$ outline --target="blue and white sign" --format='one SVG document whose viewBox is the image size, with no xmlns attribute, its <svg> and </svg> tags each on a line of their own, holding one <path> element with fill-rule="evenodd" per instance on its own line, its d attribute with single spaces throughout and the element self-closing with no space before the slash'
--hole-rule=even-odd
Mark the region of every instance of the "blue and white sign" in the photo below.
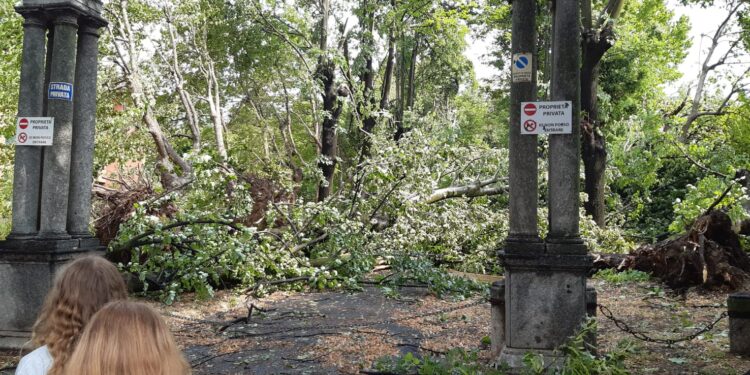
<svg viewBox="0 0 750 375">
<path fill-rule="evenodd" d="M 512 83 L 523 82 L 532 82 L 532 53 L 518 53 L 513 55 L 512 68 Z"/>
<path fill-rule="evenodd" d="M 48 95 L 48 99 L 52 100 L 56 100 L 73 101 L 73 84 L 69 83 L 61 82 L 52 82 L 49 84 Z"/>
</svg>

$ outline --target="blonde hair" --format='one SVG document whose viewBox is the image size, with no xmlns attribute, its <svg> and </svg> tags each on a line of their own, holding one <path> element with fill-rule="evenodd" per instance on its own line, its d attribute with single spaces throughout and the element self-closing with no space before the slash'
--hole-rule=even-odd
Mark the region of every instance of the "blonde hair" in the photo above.
<svg viewBox="0 0 750 375">
<path fill-rule="evenodd" d="M 64 375 L 183 375 L 190 374 L 190 367 L 182 355 L 165 323 L 156 311 L 145 304 L 125 301 L 117 301 L 109 304 L 96 313 L 85 330 L 73 354 L 65 367 Z"/>
<path fill-rule="evenodd" d="M 53 359 L 53 363 L 47 375 L 59 375 L 71 354 L 85 326 L 97 311 L 110 301 L 118 300 L 127 298 L 127 288 L 122 277 L 114 265 L 100 256 L 86 255 L 73 261 L 63 268 L 56 276 L 53 287 L 47 295 L 38 318 L 33 327 L 32 334 L 32 343 L 37 346 L 46 345 Z"/>
</svg>

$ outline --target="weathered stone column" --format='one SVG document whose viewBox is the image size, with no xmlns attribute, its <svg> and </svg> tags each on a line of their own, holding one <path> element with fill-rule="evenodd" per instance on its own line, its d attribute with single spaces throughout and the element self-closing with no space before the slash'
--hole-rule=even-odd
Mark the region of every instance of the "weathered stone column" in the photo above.
<svg viewBox="0 0 750 375">
<path fill-rule="evenodd" d="M 490 331 L 491 348 L 490 350 L 491 356 L 495 358 L 501 354 L 501 352 L 505 345 L 505 316 L 506 312 L 505 293 L 505 281 L 501 280 L 493 283 L 490 289 L 491 316 Z"/>
<path fill-rule="evenodd" d="M 521 135 L 521 102 L 536 101 L 536 93 L 537 52 L 536 43 L 536 0 L 513 0 L 512 5 L 512 36 L 511 45 L 512 55 L 526 54 L 531 56 L 531 60 L 525 63 L 531 65 L 531 71 L 528 79 L 511 78 L 509 140 L 509 202 L 510 214 L 509 233 L 504 250 L 508 253 L 540 253 L 544 251 L 544 247 L 538 235 L 537 220 L 538 196 L 538 180 L 537 135 Z"/>
<path fill-rule="evenodd" d="M 586 316 L 586 277 L 591 261 L 578 233 L 579 128 L 578 119 L 580 88 L 579 73 L 580 51 L 579 0 L 557 0 L 553 24 L 552 101 L 573 101 L 573 135 L 550 135 L 549 191 L 548 195 L 550 231 L 542 248 L 535 247 L 531 241 L 525 244 L 510 237 L 500 258 L 505 268 L 506 302 L 505 322 L 506 342 L 498 361 L 516 369 L 523 368 L 523 357 L 530 352 L 542 356 L 546 365 L 554 368 L 562 364 L 562 353 L 556 350 L 575 334 Z M 534 18 L 533 1 L 515 0 L 513 4 L 513 34 L 513 43 L 518 39 L 535 43 L 532 32 L 516 24 L 516 17 L 521 16 L 519 22 L 531 24 Z M 513 171 L 513 157 L 536 163 L 536 143 L 533 148 L 529 139 L 536 139 L 528 135 L 513 136 L 513 131 L 520 131 L 520 119 L 511 121 L 511 171 Z M 530 201 L 531 196 L 522 192 L 510 197 L 511 216 L 522 217 L 517 211 L 528 213 L 522 205 L 537 205 Z M 513 181 L 524 174 L 511 172 L 511 193 L 514 185 L 533 193 L 536 200 L 536 180 L 525 174 L 527 180 Z M 522 98 L 514 83 L 511 93 L 511 116 L 520 116 L 520 102 L 534 97 Z M 524 17 L 516 13 L 517 7 L 531 7 L 531 14 Z M 525 217 L 517 228 L 531 228 L 530 217 Z M 531 239 L 519 230 L 517 237 Z"/>
<path fill-rule="evenodd" d="M 67 232 L 67 218 L 69 189 L 73 112 L 74 101 L 57 98 L 52 98 L 48 96 L 48 117 L 55 117 L 54 140 L 54 145 L 45 149 L 40 216 L 40 237 L 46 239 L 60 239 L 71 238 Z M 49 93 L 53 85 L 60 83 L 73 85 L 73 95 L 75 91 L 75 75 L 77 43 L 78 19 L 74 13 L 59 13 L 53 20 L 54 36 Z"/>
<path fill-rule="evenodd" d="M 88 227 L 90 218 L 91 200 L 91 190 L 93 171 L 93 157 L 95 138 L 98 50 L 99 27 L 92 25 L 82 25 L 79 29 L 79 33 L 75 82 L 77 86 L 74 98 L 74 104 L 72 153 L 74 157 L 71 162 L 70 183 L 70 193 L 68 207 L 67 230 L 69 234 L 75 238 L 92 237 Z"/>
<path fill-rule="evenodd" d="M 578 0 L 560 0 L 556 2 L 552 47 L 553 52 L 552 59 L 553 69 L 551 87 L 551 101 L 572 101 L 572 134 L 550 134 L 549 143 L 549 234 L 547 238 L 548 243 L 562 246 L 547 246 L 550 253 L 585 254 L 586 249 L 582 244 L 579 234 L 579 204 L 580 154 L 580 70 L 581 55 L 580 5 Z"/>
<path fill-rule="evenodd" d="M 103 248 L 95 238 L 71 238 L 67 231 L 80 234 L 76 228 L 88 229 L 88 207 L 73 214 L 72 226 L 68 224 L 69 193 L 84 198 L 90 197 L 91 167 L 96 87 L 96 30 L 90 29 L 106 25 L 106 21 L 101 18 L 102 4 L 99 0 L 22 0 L 15 10 L 27 18 L 19 108 L 19 115 L 55 117 L 53 146 L 19 147 L 20 152 L 26 150 L 39 156 L 30 168 L 36 168 L 36 178 L 29 181 L 30 172 L 23 175 L 31 185 L 36 180 L 36 190 L 14 184 L 14 234 L 27 234 L 20 228 L 33 226 L 30 237 L 16 236 L 0 242 L 0 333 L 0 349 L 18 349 L 29 341 L 33 325 L 42 303 L 53 282 L 55 273 L 64 264 L 82 253 L 103 252 Z M 74 116 L 76 125 L 76 135 L 82 142 L 75 145 L 75 154 L 71 155 Z M 35 205 L 33 210 L 26 208 L 18 209 L 15 200 L 20 199 Z M 23 156 L 17 157 L 16 174 L 27 165 Z M 36 29 L 27 23 L 38 18 L 45 22 Z M 24 209 L 32 212 L 18 217 L 23 221 L 16 222 L 16 215 L 21 215 Z M 71 204 L 76 207 L 91 204 L 87 201 Z M 73 165 L 74 170 L 71 184 L 71 158 L 77 161 Z M 80 43 L 78 39 L 78 23 L 82 23 Z M 24 182 L 24 178 L 16 178 L 16 184 Z M 45 28 L 49 29 L 49 36 L 45 39 Z M 82 47 L 76 58 L 79 42 Z"/>
<path fill-rule="evenodd" d="M 13 186 L 12 217 L 12 229 L 8 239 L 23 239 L 33 237 L 37 235 L 42 152 L 40 147 L 22 146 L 16 146 L 15 151 L 14 180 Z M 25 14 L 23 47 L 18 108 L 18 117 L 43 117 L 43 108 L 46 34 L 46 22 L 42 13 L 37 12 Z"/>
<path fill-rule="evenodd" d="M 732 294 L 728 297 L 727 303 L 729 318 L 729 328 L 730 352 L 741 355 L 750 356 L 750 292 L 740 292 Z"/>
</svg>

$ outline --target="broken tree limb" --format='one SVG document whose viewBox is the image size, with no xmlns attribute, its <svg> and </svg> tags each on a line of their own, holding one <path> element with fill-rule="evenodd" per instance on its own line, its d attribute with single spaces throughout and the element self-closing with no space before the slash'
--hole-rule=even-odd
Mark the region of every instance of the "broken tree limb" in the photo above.
<svg viewBox="0 0 750 375">
<path fill-rule="evenodd" d="M 114 247 L 112 251 L 115 252 L 119 252 L 132 249 L 133 248 L 149 244 L 159 243 L 162 241 L 147 239 L 147 238 L 155 234 L 157 230 L 151 229 L 130 239 L 121 245 Z M 164 226 L 160 228 L 162 231 L 196 224 L 217 225 L 222 225 L 238 231 L 241 230 L 240 226 L 231 221 L 225 221 L 209 219 L 197 219 L 199 220 L 187 221 L 180 221 Z"/>
<path fill-rule="evenodd" d="M 506 186 L 488 186 L 503 180 L 499 178 L 493 178 L 488 180 L 478 181 L 475 183 L 463 186 L 454 186 L 435 190 L 428 196 L 421 200 L 422 203 L 430 204 L 438 202 L 446 199 L 458 197 L 474 197 L 496 195 L 508 192 Z M 417 196 L 411 199 L 416 200 Z"/>
</svg>

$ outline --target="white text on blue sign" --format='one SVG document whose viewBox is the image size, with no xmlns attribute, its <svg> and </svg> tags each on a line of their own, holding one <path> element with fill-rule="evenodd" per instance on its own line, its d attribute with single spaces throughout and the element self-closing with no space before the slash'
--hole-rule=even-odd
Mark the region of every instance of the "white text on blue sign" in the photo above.
<svg viewBox="0 0 750 375">
<path fill-rule="evenodd" d="M 49 85 L 48 95 L 48 99 L 54 100 L 58 100 L 73 101 L 73 86 L 71 83 L 59 82 L 51 82 Z"/>
</svg>

